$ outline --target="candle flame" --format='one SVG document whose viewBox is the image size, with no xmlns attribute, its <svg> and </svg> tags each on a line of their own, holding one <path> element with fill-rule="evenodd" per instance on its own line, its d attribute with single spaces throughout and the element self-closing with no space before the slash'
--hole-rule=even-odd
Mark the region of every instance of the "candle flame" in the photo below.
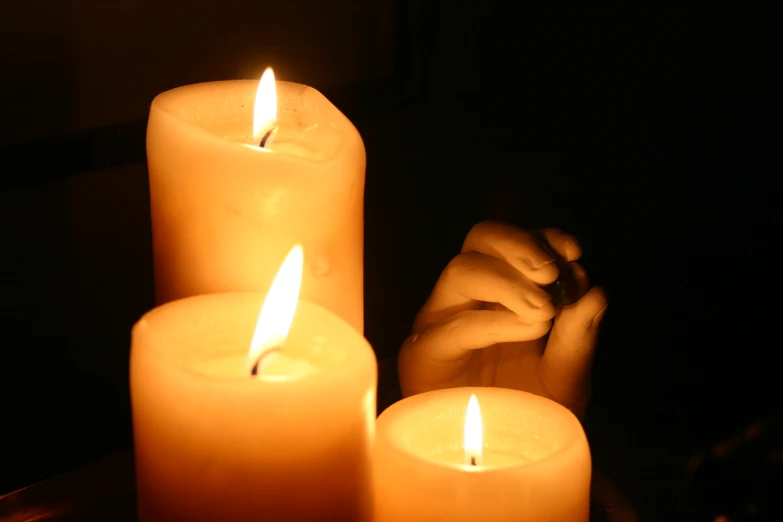
<svg viewBox="0 0 783 522">
<path fill-rule="evenodd" d="M 483 454 L 483 427 L 480 409 L 476 395 L 472 393 L 467 408 L 464 429 L 464 450 L 466 463 L 470 465 L 481 465 Z"/>
<path fill-rule="evenodd" d="M 253 134 L 254 142 L 258 143 L 266 132 L 275 127 L 277 118 L 277 99 L 275 78 L 272 68 L 268 67 L 261 77 L 257 91 L 254 106 L 253 129 Z"/>
<path fill-rule="evenodd" d="M 301 246 L 296 245 L 288 254 L 277 274 L 263 303 L 258 319 L 250 347 L 247 360 L 247 370 L 252 375 L 253 369 L 264 354 L 270 350 L 279 348 L 286 341 L 297 306 L 300 291 L 303 267 L 303 252 Z"/>
</svg>

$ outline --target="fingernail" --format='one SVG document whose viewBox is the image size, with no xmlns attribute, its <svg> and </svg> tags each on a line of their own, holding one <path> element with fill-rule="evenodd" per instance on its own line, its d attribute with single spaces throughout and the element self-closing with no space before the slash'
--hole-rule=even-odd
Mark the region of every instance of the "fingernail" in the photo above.
<svg viewBox="0 0 783 522">
<path fill-rule="evenodd" d="M 579 258 L 581 253 L 581 249 L 571 240 L 567 240 L 564 244 L 564 248 L 566 255 L 567 260 L 574 260 Z"/>
<path fill-rule="evenodd" d="M 539 270 L 554 263 L 555 261 L 554 259 L 550 259 L 545 261 L 541 261 L 537 263 L 534 263 L 533 260 L 527 258 L 523 258 L 523 262 L 530 268 L 535 271 Z"/>
</svg>

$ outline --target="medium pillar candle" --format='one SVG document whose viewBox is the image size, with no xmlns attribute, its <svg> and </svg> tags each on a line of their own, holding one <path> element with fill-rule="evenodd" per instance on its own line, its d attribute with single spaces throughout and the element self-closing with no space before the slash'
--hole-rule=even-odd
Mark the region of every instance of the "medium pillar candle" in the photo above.
<svg viewBox="0 0 783 522">
<path fill-rule="evenodd" d="M 312 303 L 300 300 L 282 354 L 266 365 L 274 375 L 251 377 L 247 369 L 248 349 L 264 296 L 259 294 L 231 293 L 192 297 L 165 304 L 146 314 L 133 328 L 130 373 L 139 516 L 141 522 L 188 520 L 198 522 L 269 520 L 284 521 L 369 521 L 371 517 L 371 443 L 374 430 L 377 372 L 372 348 L 352 327 L 332 313 Z"/>
<path fill-rule="evenodd" d="M 374 462 L 376 522 L 439 522 L 588 522 L 591 461 L 587 440 L 578 419 L 568 410 L 555 402 L 526 392 L 497 388 L 455 388 L 424 393 L 407 398 L 386 409 L 377 420 Z M 474 393 L 477 399 L 483 431 L 478 437 L 478 447 L 469 447 L 470 433 L 466 437 L 466 415 L 469 400 Z"/>
<path fill-rule="evenodd" d="M 156 297 L 159 304 L 187 296 L 210 293 L 244 291 L 264 291 L 270 286 L 277 268 L 275 261 L 283 257 L 291 244 L 299 243 L 308 254 L 302 285 L 303 298 L 330 310 L 363 332 L 363 211 L 365 152 L 361 137 L 350 121 L 318 91 L 304 85 L 276 81 L 277 111 L 273 124 L 278 130 L 263 149 L 253 122 L 259 80 L 204 83 L 177 88 L 157 96 L 151 105 L 147 138 Z"/>
</svg>

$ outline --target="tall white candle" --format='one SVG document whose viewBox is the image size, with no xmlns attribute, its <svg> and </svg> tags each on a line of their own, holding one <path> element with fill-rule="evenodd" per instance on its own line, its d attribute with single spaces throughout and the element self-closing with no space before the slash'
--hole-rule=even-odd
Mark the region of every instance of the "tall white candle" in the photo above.
<svg viewBox="0 0 783 522">
<path fill-rule="evenodd" d="M 301 244 L 307 254 L 302 297 L 341 316 L 358 331 L 363 332 L 363 211 L 365 152 L 361 138 L 352 123 L 318 91 L 303 85 L 285 82 L 276 82 L 277 112 L 261 111 L 260 118 L 274 114 L 275 120 L 253 126 L 259 80 L 204 83 L 177 88 L 157 96 L 151 106 L 147 137 L 156 293 L 158 304 L 191 295 L 237 291 L 266 291 L 277 270 L 276 262 L 283 257 L 292 244 Z M 266 148 L 259 148 L 261 136 L 272 126 L 278 130 Z"/>
</svg>

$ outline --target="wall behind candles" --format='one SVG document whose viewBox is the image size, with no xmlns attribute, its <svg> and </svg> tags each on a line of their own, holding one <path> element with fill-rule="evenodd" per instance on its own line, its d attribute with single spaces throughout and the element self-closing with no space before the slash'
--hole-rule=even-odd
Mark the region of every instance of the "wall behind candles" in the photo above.
<svg viewBox="0 0 783 522">
<path fill-rule="evenodd" d="M 0 111 L 3 115 L 0 141 L 54 134 L 146 118 L 150 101 L 157 93 L 180 85 L 204 81 L 260 76 L 264 65 L 272 64 L 281 79 L 307 83 L 321 89 L 341 84 L 369 82 L 391 74 L 395 1 L 387 0 L 376 2 L 293 0 L 282 2 L 251 2 L 247 0 L 175 0 L 160 2 L 153 0 L 114 1 L 90 0 L 39 3 L 22 0 L 5 1 L 0 22 L 0 61 L 3 65 L 3 81 L 0 85 Z"/>
<path fill-rule="evenodd" d="M 388 0 L 371 2 L 304 0 L 274 2 L 243 0 L 68 0 L 61 2 L 5 1 L 0 19 L 0 234 L 0 334 L 0 399 L 4 405 L 0 428 L 0 495 L 130 445 L 127 369 L 130 327 L 154 302 L 153 297 L 147 172 L 144 162 L 144 129 L 151 99 L 164 90 L 194 82 L 259 77 L 265 65 L 274 65 L 278 78 L 305 83 L 327 92 L 375 82 L 392 76 L 396 1 Z"/>
</svg>

